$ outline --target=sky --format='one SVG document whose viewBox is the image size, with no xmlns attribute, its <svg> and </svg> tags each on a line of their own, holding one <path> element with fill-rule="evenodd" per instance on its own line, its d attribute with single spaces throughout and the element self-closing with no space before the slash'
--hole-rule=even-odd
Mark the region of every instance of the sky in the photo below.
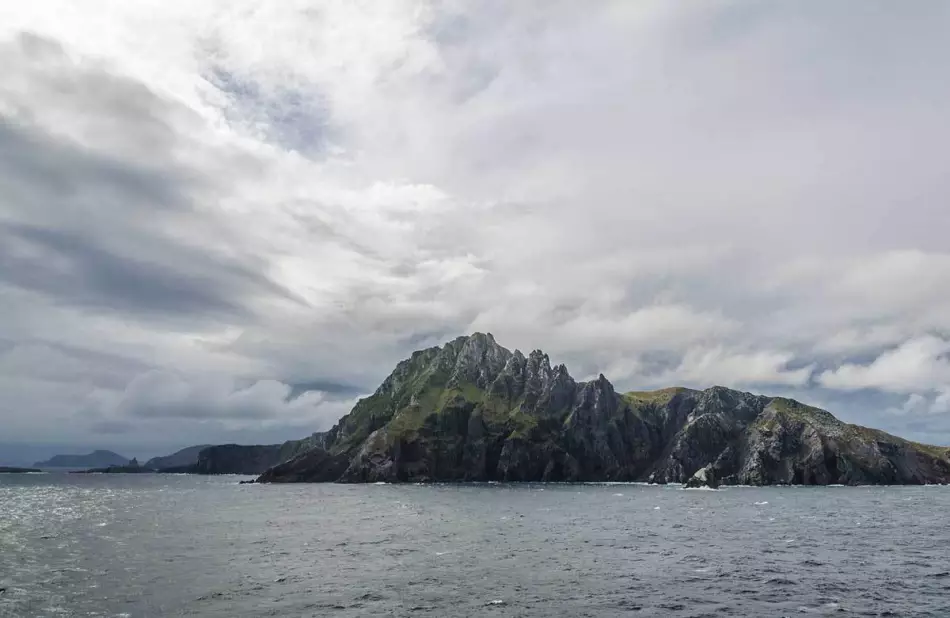
<svg viewBox="0 0 950 618">
<path fill-rule="evenodd" d="M 950 444 L 950 82 L 950 4 L 945 2 L 639 1 L 414 2 L 187 0 L 0 2 L 0 375 L 0 444 L 105 447 L 140 456 L 207 442 L 271 443 L 327 429 L 413 351 L 481 330 L 511 349 L 543 349 L 581 380 L 604 372 L 619 390 L 718 385 L 793 397 L 829 409 L 841 418 L 931 443 Z"/>
</svg>

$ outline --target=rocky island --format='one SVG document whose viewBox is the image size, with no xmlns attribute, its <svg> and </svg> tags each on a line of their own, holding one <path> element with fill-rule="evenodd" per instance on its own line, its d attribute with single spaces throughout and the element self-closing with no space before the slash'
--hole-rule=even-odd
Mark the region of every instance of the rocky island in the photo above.
<svg viewBox="0 0 950 618">
<path fill-rule="evenodd" d="M 880 431 L 842 422 L 828 412 L 786 398 L 757 395 L 716 386 L 705 390 L 674 388 L 653 391 L 617 393 L 604 375 L 587 382 L 574 381 L 564 365 L 551 366 L 548 356 L 538 349 L 527 355 L 499 346 L 491 335 L 478 333 L 415 353 L 400 363 L 372 395 L 363 399 L 331 429 L 294 444 L 299 453 L 265 471 L 257 480 L 262 483 L 299 482 L 563 481 L 645 481 L 657 483 L 685 483 L 690 486 L 798 484 L 921 484 L 950 482 L 950 448 L 915 443 Z"/>
<path fill-rule="evenodd" d="M 108 450 L 96 450 L 88 454 L 80 455 L 57 455 L 47 460 L 34 463 L 32 467 L 41 468 L 74 468 L 78 469 L 101 468 L 126 465 L 130 460 L 123 456 Z"/>
</svg>

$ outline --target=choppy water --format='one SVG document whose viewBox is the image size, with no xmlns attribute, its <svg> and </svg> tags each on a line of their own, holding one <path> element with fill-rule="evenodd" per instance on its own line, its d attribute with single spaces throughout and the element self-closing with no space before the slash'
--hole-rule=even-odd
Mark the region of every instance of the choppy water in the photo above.
<svg viewBox="0 0 950 618">
<path fill-rule="evenodd" d="M 240 486 L 235 477 L 120 475 L 0 475 L 0 588 L 0 616 L 732 616 L 834 615 L 839 616 L 950 616 L 950 488 L 733 488 L 711 492 L 628 485 Z"/>
</svg>

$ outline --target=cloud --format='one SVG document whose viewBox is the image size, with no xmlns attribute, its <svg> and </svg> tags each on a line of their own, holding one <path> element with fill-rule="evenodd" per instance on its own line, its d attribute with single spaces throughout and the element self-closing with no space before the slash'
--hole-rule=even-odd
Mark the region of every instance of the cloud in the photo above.
<svg viewBox="0 0 950 618">
<path fill-rule="evenodd" d="M 888 408 L 889 413 L 900 416 L 925 417 L 939 415 L 947 415 L 950 411 L 950 389 L 943 389 L 931 396 L 922 395 L 918 393 L 913 393 L 906 398 L 902 405 Z"/>
<path fill-rule="evenodd" d="M 790 353 L 763 350 L 751 352 L 731 351 L 719 347 L 710 349 L 692 349 L 687 351 L 679 365 L 673 370 L 663 374 L 657 381 L 666 384 L 704 385 L 715 384 L 731 386 L 772 385 L 801 386 L 807 384 L 812 374 L 813 366 L 790 368 L 795 357 Z"/>
<path fill-rule="evenodd" d="M 678 6 L 658 1 L 481 5 L 402 0 L 377 6 L 209 0 L 97 5 L 50 1 L 0 5 L 0 195 L 0 420 L 13 440 L 95 439 L 104 432 L 133 444 L 160 422 L 169 441 L 277 440 L 327 428 L 357 392 L 369 392 L 410 352 L 474 330 L 490 331 L 507 347 L 543 348 L 581 377 L 604 372 L 622 389 L 681 383 L 794 391 L 802 399 L 833 401 L 849 421 L 875 421 L 896 432 L 935 428 L 950 329 L 950 255 L 945 248 L 950 190 L 945 161 L 947 85 L 933 60 L 947 56 L 950 9 L 938 3 L 861 11 L 824 5 Z M 905 413 L 877 416 L 916 394 Z"/>
<path fill-rule="evenodd" d="M 100 431 L 109 427 L 114 432 L 128 428 L 141 421 L 188 422 L 215 422 L 231 428 L 235 428 L 282 422 L 296 425 L 311 423 L 316 426 L 335 422 L 345 407 L 354 404 L 351 397 L 342 400 L 327 392 L 311 390 L 297 391 L 291 386 L 274 380 L 260 380 L 247 384 L 241 384 L 222 376 L 184 376 L 167 370 L 153 370 L 134 377 L 121 392 L 101 390 L 92 391 L 79 413 L 93 418 Z"/>
<path fill-rule="evenodd" d="M 179 148 L 199 155 L 208 148 L 190 143 L 195 120 L 193 114 L 176 102 L 162 98 L 136 80 L 70 60 L 57 43 L 33 34 L 22 34 L 0 46 L 0 59 L 13 70 L 0 89 L 0 102 L 9 115 L 0 119 L 0 186 L 7 198 L 0 225 L 0 282 L 56 297 L 65 302 L 102 311 L 117 311 L 167 316 L 181 313 L 190 316 L 251 313 L 254 296 L 269 295 L 300 302 L 291 292 L 272 281 L 256 259 L 228 255 L 228 248 L 214 245 L 230 234 L 225 225 L 203 220 L 199 200 L 209 198 L 209 183 L 177 160 Z M 188 236 L 204 227 L 200 243 Z"/>
<path fill-rule="evenodd" d="M 148 314 L 186 314 L 191 317 L 206 314 L 230 316 L 245 313 L 248 309 L 242 305 L 242 292 L 251 293 L 256 285 L 280 293 L 279 288 L 259 275 L 229 264 L 216 264 L 203 255 L 194 256 L 206 260 L 206 264 L 192 262 L 199 268 L 186 271 L 135 256 L 115 253 L 103 247 L 99 240 L 32 226 L 0 225 L 0 261 L 7 283 L 29 290 L 55 294 L 61 298 L 69 297 L 71 303 L 105 311 L 115 310 Z M 179 258 L 187 258 L 188 250 L 181 248 Z M 202 266 L 206 267 L 205 273 L 199 272 Z"/>
<path fill-rule="evenodd" d="M 910 340 L 893 349 L 884 352 L 868 364 L 845 363 L 832 370 L 825 371 L 818 378 L 819 382 L 826 387 L 847 390 L 865 389 L 870 388 L 900 393 L 933 390 L 950 386 L 950 341 L 934 336 L 925 336 Z"/>
<path fill-rule="evenodd" d="M 103 353 L 98 353 L 83 349 L 75 349 L 61 344 L 39 341 L 26 341 L 11 344 L 5 347 L 0 344 L 0 374 L 12 379 L 41 379 L 53 382 L 68 383 L 80 381 L 114 388 L 124 385 L 127 378 L 123 379 L 122 374 L 130 376 L 148 369 L 147 364 L 134 362 L 127 358 Z"/>
</svg>

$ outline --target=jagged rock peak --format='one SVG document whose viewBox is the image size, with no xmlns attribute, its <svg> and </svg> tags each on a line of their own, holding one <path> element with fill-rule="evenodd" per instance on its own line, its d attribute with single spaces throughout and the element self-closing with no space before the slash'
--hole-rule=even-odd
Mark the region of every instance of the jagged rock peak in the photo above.
<svg viewBox="0 0 950 618">
<path fill-rule="evenodd" d="M 542 350 L 538 349 L 534 349 L 529 353 L 528 359 L 535 363 L 539 364 L 545 364 L 550 366 L 550 361 L 548 355 Z"/>
<path fill-rule="evenodd" d="M 481 386 L 488 383 L 484 377 L 488 375 L 495 376 L 502 370 L 512 353 L 497 343 L 491 333 L 476 332 L 470 335 L 457 337 L 441 346 L 435 346 L 413 352 L 410 357 L 399 362 L 393 371 L 380 385 L 375 391 L 376 395 L 392 394 L 401 390 L 410 379 L 425 371 L 443 371 L 452 377 L 460 380 L 474 378 L 473 382 Z"/>
<path fill-rule="evenodd" d="M 414 353 L 411 358 L 401 363 L 387 382 L 399 383 L 399 377 L 405 372 L 427 367 L 435 372 L 444 371 L 449 374 L 448 385 L 455 386 L 465 383 L 473 384 L 481 388 L 487 388 L 500 379 L 512 382 L 519 387 L 529 381 L 536 381 L 539 388 L 546 388 L 555 379 L 569 379 L 573 382 L 565 364 L 559 364 L 552 369 L 549 355 L 539 349 L 532 350 L 527 357 L 519 350 L 512 351 L 498 344 L 491 333 L 476 332 L 470 335 L 458 337 L 442 346 Z"/>
<path fill-rule="evenodd" d="M 612 385 L 601 373 L 596 380 L 577 384 L 577 391 L 573 401 L 573 407 L 567 422 L 572 429 L 577 430 L 582 427 L 604 427 L 608 420 L 615 415 L 619 407 L 619 400 Z"/>
<path fill-rule="evenodd" d="M 467 337 L 460 337 L 453 342 L 457 350 L 455 361 L 449 384 L 471 383 L 483 389 L 492 383 L 504 369 L 512 355 L 510 351 L 496 343 L 492 335 L 477 332 Z"/>
</svg>

